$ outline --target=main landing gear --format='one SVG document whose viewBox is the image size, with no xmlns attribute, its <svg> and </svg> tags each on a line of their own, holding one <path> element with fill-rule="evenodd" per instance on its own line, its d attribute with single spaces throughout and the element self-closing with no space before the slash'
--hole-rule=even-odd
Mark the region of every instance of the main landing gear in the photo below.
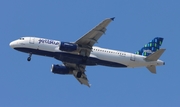
<svg viewBox="0 0 180 107">
<path fill-rule="evenodd" d="M 82 72 L 80 71 L 78 72 L 77 73 L 76 77 L 79 78 L 81 78 L 82 74 Z"/>
<path fill-rule="evenodd" d="M 32 52 L 31 54 L 30 52 L 28 59 L 27 57 L 27 61 L 31 61 Z"/>
</svg>

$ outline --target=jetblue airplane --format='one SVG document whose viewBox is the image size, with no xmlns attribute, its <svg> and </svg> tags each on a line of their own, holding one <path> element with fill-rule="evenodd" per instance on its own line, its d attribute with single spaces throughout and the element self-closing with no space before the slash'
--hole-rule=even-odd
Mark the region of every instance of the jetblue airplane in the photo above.
<svg viewBox="0 0 180 107">
<path fill-rule="evenodd" d="M 130 68 L 139 67 L 146 67 L 150 72 L 155 73 L 156 73 L 156 66 L 165 65 L 165 64 L 166 63 L 159 59 L 165 50 L 166 49 L 160 49 L 161 44 L 162 46 L 163 38 L 159 37 L 156 37 L 148 43 L 141 49 L 134 53 L 132 53 L 102 48 L 95 46 L 93 46 L 103 34 L 104 34 L 109 23 L 115 19 L 113 18 L 108 18 L 110 19 L 106 19 L 99 24 L 75 42 L 65 42 L 54 40 L 35 37 L 21 37 L 21 38 L 11 42 L 9 46 L 13 48 L 16 50 L 30 54 L 27 60 L 30 61 L 33 54 L 38 55 L 52 57 L 63 62 L 63 65 L 55 64 L 52 65 L 51 71 L 56 74 L 69 74 L 74 75 L 75 78 L 82 84 L 86 85 L 90 87 L 90 86 L 89 82 L 85 73 L 86 69 L 85 71 L 86 66 L 92 66 L 99 65 L 113 67 L 126 67 Z"/>
</svg>

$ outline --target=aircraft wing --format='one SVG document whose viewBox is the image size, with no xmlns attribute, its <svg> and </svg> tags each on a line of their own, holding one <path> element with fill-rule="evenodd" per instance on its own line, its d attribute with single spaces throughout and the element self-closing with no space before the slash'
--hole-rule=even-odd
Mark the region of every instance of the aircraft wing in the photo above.
<svg viewBox="0 0 180 107">
<path fill-rule="evenodd" d="M 93 45 L 96 43 L 97 43 L 98 39 L 105 33 L 106 29 L 106 28 L 110 22 L 114 20 L 114 16 L 113 18 L 106 19 L 99 24 L 91 30 L 86 34 L 79 39 L 74 43 L 78 44 L 80 47 L 84 48 L 85 52 L 84 51 L 85 55 L 83 56 L 89 56 Z"/>
<path fill-rule="evenodd" d="M 96 42 L 97 44 L 98 39 L 105 33 L 106 29 L 106 28 L 110 22 L 114 20 L 114 18 L 108 18 L 110 19 L 106 19 L 99 24 L 91 30 L 86 34 L 79 39 L 75 42 L 80 48 L 78 51 L 79 54 L 83 56 L 85 56 L 85 58 L 89 57 L 89 56 L 91 52 L 92 47 Z M 87 77 L 85 73 L 85 67 L 87 66 L 83 65 L 82 65 L 70 63 L 63 62 L 66 67 L 73 69 L 73 74 L 76 79 L 82 84 L 87 85 L 89 88 L 90 86 L 90 85 L 88 81 Z M 76 77 L 76 76 L 79 71 L 83 72 L 82 73 L 81 77 L 79 78 Z"/>
<path fill-rule="evenodd" d="M 87 78 L 86 73 L 85 75 L 84 71 L 81 77 L 82 78 L 77 78 L 74 74 L 74 76 L 80 83 L 88 86 L 89 88 L 90 86 L 90 85 Z"/>
<path fill-rule="evenodd" d="M 74 69 L 73 70 L 73 74 L 76 79 L 82 84 L 87 85 L 89 88 L 90 86 L 89 82 L 85 73 L 85 67 L 87 66 L 83 65 L 79 65 L 70 63 L 63 62 L 66 67 Z M 79 70 L 83 73 L 82 74 L 81 78 L 77 78 L 76 75 Z"/>
</svg>

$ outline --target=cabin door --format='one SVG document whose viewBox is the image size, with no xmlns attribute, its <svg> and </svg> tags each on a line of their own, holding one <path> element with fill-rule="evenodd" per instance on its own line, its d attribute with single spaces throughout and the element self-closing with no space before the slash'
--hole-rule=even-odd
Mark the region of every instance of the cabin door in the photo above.
<svg viewBox="0 0 180 107">
<path fill-rule="evenodd" d="M 30 38 L 29 43 L 31 44 L 35 44 L 34 43 L 35 38 L 31 37 Z"/>
<path fill-rule="evenodd" d="M 131 58 L 130 59 L 131 61 L 135 61 L 135 54 L 131 54 Z"/>
</svg>

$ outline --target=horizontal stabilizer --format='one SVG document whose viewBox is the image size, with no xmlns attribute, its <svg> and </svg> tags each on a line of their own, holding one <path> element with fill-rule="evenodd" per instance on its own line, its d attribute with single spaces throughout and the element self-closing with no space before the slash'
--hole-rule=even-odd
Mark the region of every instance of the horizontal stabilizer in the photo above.
<svg viewBox="0 0 180 107">
<path fill-rule="evenodd" d="M 156 74 L 156 68 L 153 64 L 152 66 L 148 66 L 147 69 L 152 73 Z"/>
<path fill-rule="evenodd" d="M 157 61 L 164 52 L 166 49 L 159 49 L 159 50 L 152 54 L 151 54 L 144 59 L 146 60 L 153 61 Z"/>
</svg>

